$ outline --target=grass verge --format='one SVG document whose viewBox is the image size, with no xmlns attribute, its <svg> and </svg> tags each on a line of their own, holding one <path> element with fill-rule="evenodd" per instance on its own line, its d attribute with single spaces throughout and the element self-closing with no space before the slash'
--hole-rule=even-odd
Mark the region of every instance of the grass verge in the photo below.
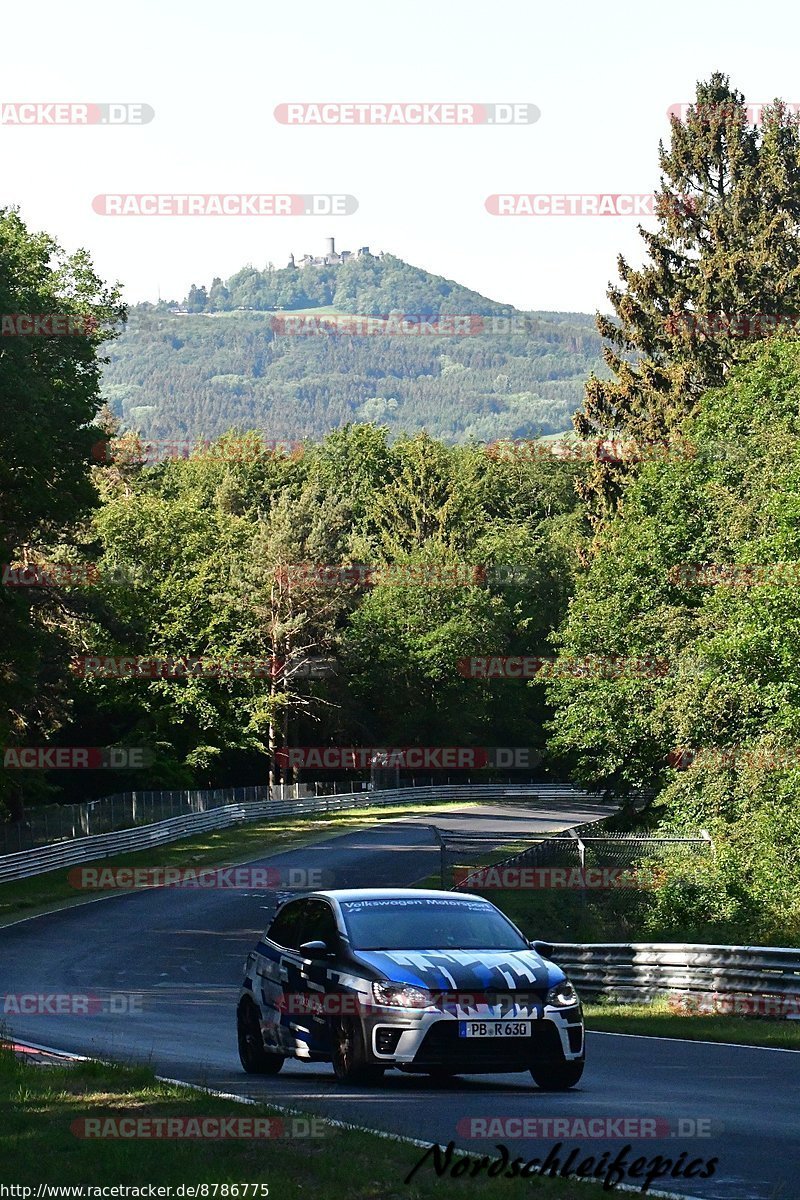
<svg viewBox="0 0 800 1200">
<path fill-rule="evenodd" d="M 162 846 L 101 859 L 80 866 L 109 868 L 142 866 L 155 867 L 177 866 L 194 868 L 233 865 L 301 846 L 364 827 L 378 819 L 409 815 L 413 812 L 431 809 L 437 811 L 460 810 L 474 806 L 474 802 L 451 802 L 438 805 L 421 805 L 418 811 L 413 805 L 354 809 L 333 814 L 317 813 L 238 825 L 189 837 Z M 22 915 L 31 915 L 82 901 L 107 891 L 77 890 L 69 883 L 67 868 L 0 885 L 0 926 Z"/>
<path fill-rule="evenodd" d="M 800 1050 L 800 1021 L 786 1020 L 772 1020 L 755 1016 L 738 1016 L 722 1014 L 698 1015 L 679 1014 L 672 1011 L 666 999 L 646 1004 L 583 1003 L 587 1029 L 607 1032 L 771 1047 Z"/>
<path fill-rule="evenodd" d="M 426 1151 L 417 1147 L 356 1131 L 339 1129 L 272 1111 L 268 1106 L 239 1104 L 159 1081 L 150 1070 L 97 1062 L 80 1062 L 67 1066 L 36 1066 L 20 1060 L 0 1044 L 0 1107 L 5 1110 L 0 1130 L 0 1159 L 4 1181 L 34 1188 L 39 1184 L 78 1185 L 250 1185 L 247 1191 L 205 1191 L 207 1197 L 235 1196 L 263 1200 L 267 1186 L 270 1200 L 301 1196 L 341 1200 L 430 1200 L 435 1197 L 474 1197 L 478 1186 L 482 1200 L 510 1200 L 533 1188 L 547 1200 L 581 1200 L 607 1193 L 574 1180 L 504 1179 L 436 1177 L 429 1160 L 406 1185 L 404 1179 Z M 192 1138 L 187 1140 L 76 1136 L 74 1122 L 159 1118 L 268 1118 L 258 1128 L 270 1137 L 231 1139 Z M 297 1136 L 297 1129 L 319 1133 L 323 1136 Z"/>
</svg>

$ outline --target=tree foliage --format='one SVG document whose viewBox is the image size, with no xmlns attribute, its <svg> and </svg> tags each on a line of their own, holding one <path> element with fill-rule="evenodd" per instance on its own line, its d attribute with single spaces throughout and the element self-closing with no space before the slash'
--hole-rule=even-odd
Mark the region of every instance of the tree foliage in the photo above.
<svg viewBox="0 0 800 1200">
<path fill-rule="evenodd" d="M 617 261 L 621 285 L 612 285 L 607 293 L 617 320 L 598 314 L 597 329 L 606 342 L 603 353 L 611 378 L 590 377 L 575 427 L 582 436 L 622 433 L 646 445 L 679 434 L 684 419 L 693 413 L 704 390 L 722 384 L 746 341 L 771 335 L 782 318 L 800 314 L 800 137 L 797 120 L 779 100 L 763 110 L 761 127 L 749 125 L 744 96 L 729 85 L 728 77 L 717 73 L 697 85 L 696 98 L 684 122 L 672 116 L 669 148 L 659 143 L 661 179 L 657 196 L 658 230 L 640 230 L 648 259 L 641 268 L 634 268 L 621 255 Z M 618 501 L 624 473 L 614 466 L 600 462 L 587 479 L 585 496 L 599 506 Z"/>
<path fill-rule="evenodd" d="M 7 566 L 40 561 L 43 555 L 76 558 L 68 542 L 95 498 L 89 477 L 90 449 L 100 432 L 92 424 L 99 410 L 100 347 L 124 314 L 117 289 L 104 287 L 84 250 L 68 256 L 48 234 L 30 232 L 15 209 L 0 209 L 0 318 L 4 323 L 0 345 L 0 564 Z M 0 587 L 0 745 L 33 729 L 52 730 L 63 714 L 63 682 L 67 656 L 64 652 L 76 606 L 58 589 L 48 592 L 32 588 Z M 0 804 L 19 811 L 19 782 L 1 773 Z M 38 333 L 30 318 L 44 318 L 38 329 L 53 329 L 52 318 L 73 333 Z"/>
<path fill-rule="evenodd" d="M 686 458 L 647 464 L 626 488 L 624 508 L 598 533 L 596 553 L 580 578 L 559 638 L 562 656 L 594 653 L 667 659 L 670 672 L 659 679 L 559 679 L 547 689 L 557 711 L 552 723 L 552 750 L 569 756 L 577 774 L 623 793 L 642 787 L 654 789 L 666 831 L 708 828 L 720 844 L 714 864 L 686 859 L 666 890 L 655 893 L 649 915 L 657 928 L 678 927 L 695 904 L 705 936 L 723 938 L 747 928 L 763 937 L 795 939 L 800 928 L 800 873 L 785 848 L 798 842 L 796 793 L 800 783 L 800 672 L 796 653 L 800 631 L 800 527 L 797 520 L 800 484 L 800 344 L 771 340 L 732 371 L 725 386 L 707 393 L 684 432 L 696 451 Z"/>
</svg>

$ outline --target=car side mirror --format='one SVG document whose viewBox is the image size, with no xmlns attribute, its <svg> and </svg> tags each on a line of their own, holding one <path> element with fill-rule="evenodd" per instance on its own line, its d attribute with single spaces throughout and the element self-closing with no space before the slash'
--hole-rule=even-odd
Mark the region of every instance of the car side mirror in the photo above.
<svg viewBox="0 0 800 1200">
<path fill-rule="evenodd" d="M 326 958 L 329 953 L 329 948 L 325 942 L 321 940 L 313 940 L 300 945 L 299 951 L 306 959 L 316 960 Z"/>
<path fill-rule="evenodd" d="M 549 943 L 537 940 L 533 940 L 529 942 L 531 948 L 544 958 L 551 959 L 553 952 L 553 945 Z"/>
</svg>

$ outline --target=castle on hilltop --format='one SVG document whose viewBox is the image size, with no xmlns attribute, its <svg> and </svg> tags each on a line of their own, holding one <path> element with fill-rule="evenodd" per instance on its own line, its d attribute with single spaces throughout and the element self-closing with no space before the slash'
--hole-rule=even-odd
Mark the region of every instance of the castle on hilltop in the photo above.
<svg viewBox="0 0 800 1200">
<path fill-rule="evenodd" d="M 290 259 L 287 265 L 287 269 L 312 266 L 318 267 L 329 266 L 337 266 L 354 259 L 368 257 L 381 257 L 371 255 L 368 247 L 361 247 L 355 253 L 348 250 L 337 252 L 335 248 L 335 240 L 332 236 L 327 241 L 328 247 L 327 252 L 321 256 L 304 255 L 298 264 L 295 260 L 294 253 L 290 254 Z"/>
</svg>

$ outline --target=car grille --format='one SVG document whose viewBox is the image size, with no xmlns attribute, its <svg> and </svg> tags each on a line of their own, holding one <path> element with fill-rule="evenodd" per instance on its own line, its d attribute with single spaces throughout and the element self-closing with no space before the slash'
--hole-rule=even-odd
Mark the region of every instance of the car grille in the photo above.
<svg viewBox="0 0 800 1200">
<path fill-rule="evenodd" d="M 570 1025 L 566 1027 L 569 1045 L 571 1052 L 576 1053 L 581 1051 L 583 1040 L 583 1029 L 581 1025 Z"/>
<path fill-rule="evenodd" d="M 466 1073 L 481 1071 L 521 1070 L 535 1062 L 563 1061 L 561 1043 L 554 1025 L 548 1021 L 538 1021 L 533 1024 L 531 1036 L 524 1038 L 463 1038 L 459 1036 L 458 1021 L 438 1021 L 431 1026 L 413 1060 L 413 1067 L 443 1066 L 461 1070 Z"/>
</svg>

